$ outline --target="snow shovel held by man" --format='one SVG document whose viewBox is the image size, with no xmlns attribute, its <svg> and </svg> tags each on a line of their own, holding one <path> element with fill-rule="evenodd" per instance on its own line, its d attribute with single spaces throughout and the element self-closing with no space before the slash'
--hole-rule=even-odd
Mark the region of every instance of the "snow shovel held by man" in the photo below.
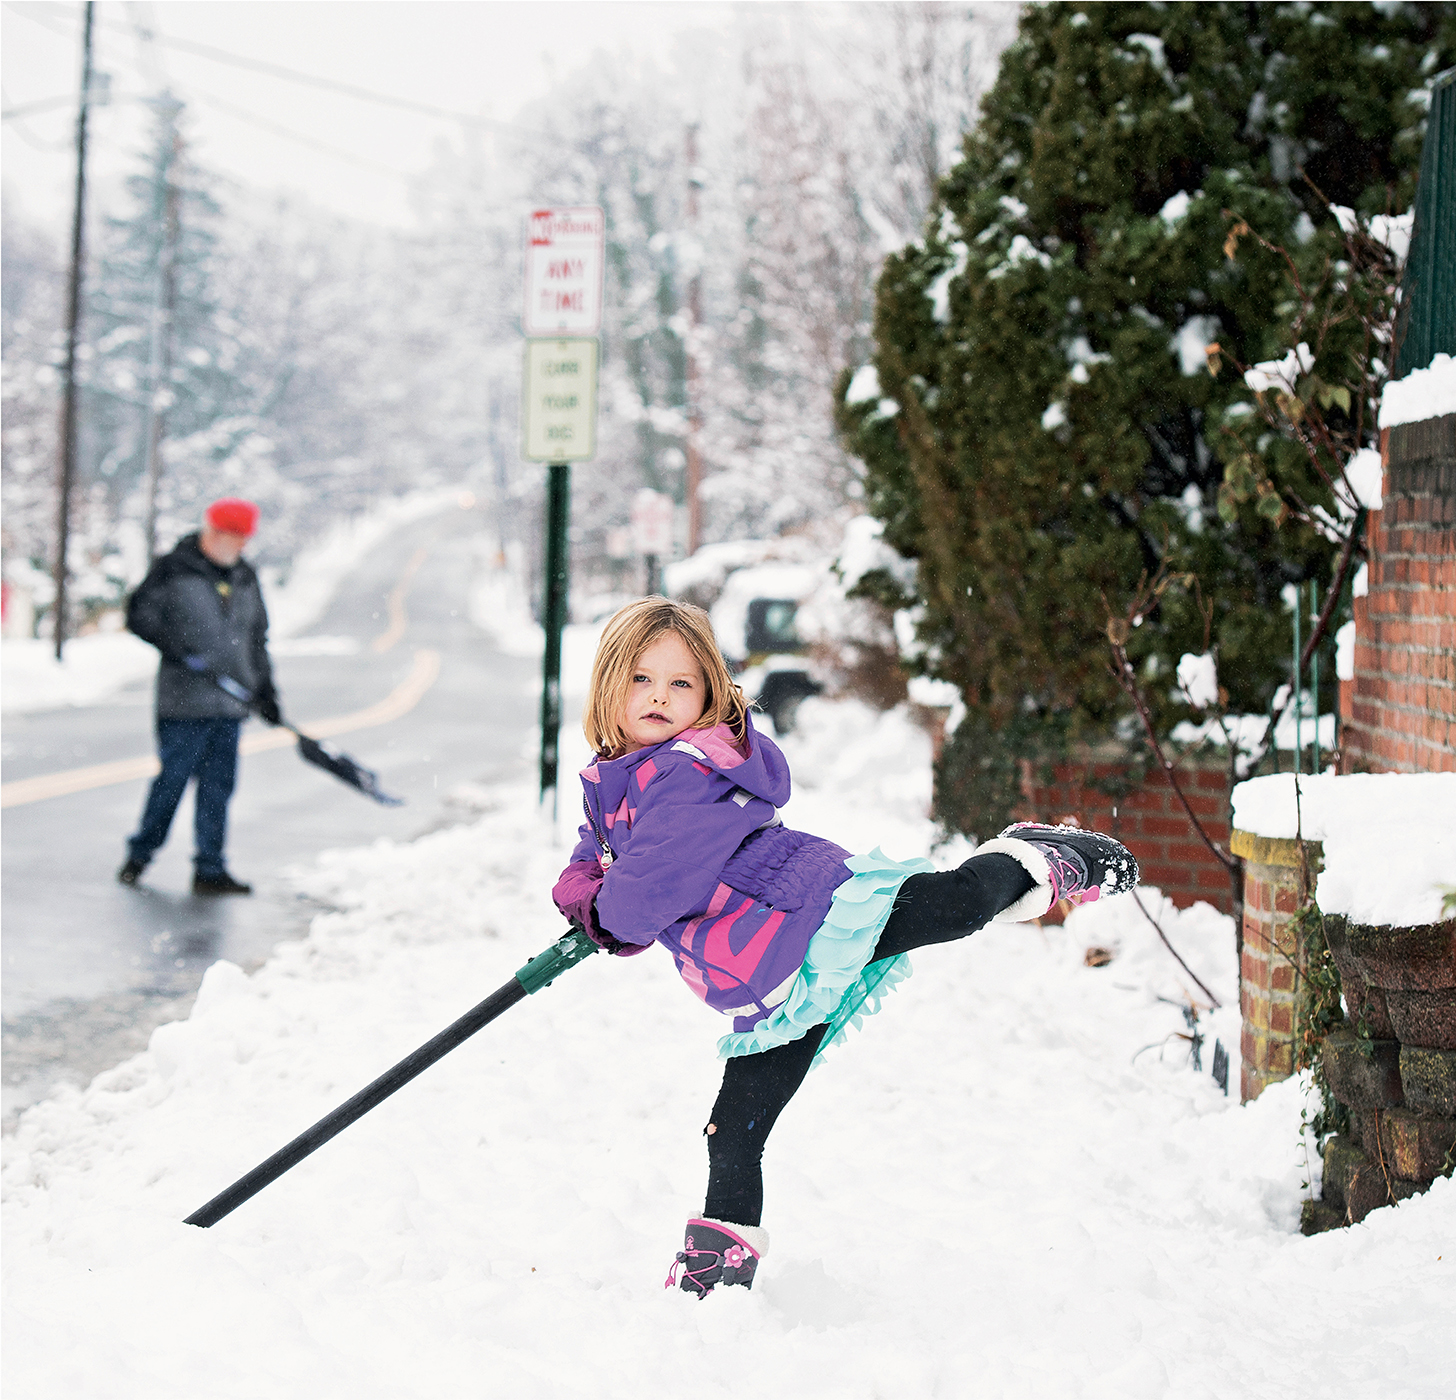
<svg viewBox="0 0 1456 1400">
<path fill-rule="evenodd" d="M 347 755 L 334 750 L 302 732 L 295 726 L 280 716 L 276 720 L 264 714 L 265 719 L 287 730 L 297 738 L 299 754 L 305 761 L 323 769 L 382 805 L 391 806 L 403 805 L 404 799 L 382 792 L 377 773 L 364 767 Z M 207 672 L 219 689 L 241 703 L 256 709 L 256 700 L 250 691 L 230 676 Z M 186 664 L 191 665 L 191 657 Z"/>
<path fill-rule="evenodd" d="M 510 981 L 381 1076 L 185 1219 L 184 1223 L 206 1228 L 212 1226 L 486 1025 L 523 998 L 548 986 L 559 974 L 597 951 L 597 945 L 575 924 L 567 934 L 522 967 Z"/>
</svg>

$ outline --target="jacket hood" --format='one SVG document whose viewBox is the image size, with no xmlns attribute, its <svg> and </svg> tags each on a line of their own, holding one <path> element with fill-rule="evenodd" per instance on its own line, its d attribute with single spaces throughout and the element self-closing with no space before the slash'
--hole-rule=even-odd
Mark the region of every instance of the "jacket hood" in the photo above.
<svg viewBox="0 0 1456 1400">
<path fill-rule="evenodd" d="M 735 741 L 731 728 L 724 723 L 709 729 L 689 729 L 660 744 L 646 747 L 612 760 L 596 760 L 581 773 L 590 782 L 599 782 L 608 775 L 622 774 L 622 780 L 638 765 L 665 752 L 687 752 L 697 761 L 730 778 L 737 786 L 777 807 L 785 806 L 790 797 L 791 781 L 787 761 L 773 740 L 757 733 L 750 714 L 745 719 L 744 751 Z"/>
<path fill-rule="evenodd" d="M 227 566 L 218 564 L 203 553 L 200 546 L 200 532 L 194 532 L 181 538 L 167 557 L 175 567 L 183 567 L 205 575 L 224 579 L 241 578 L 252 571 L 245 559 L 240 558 L 235 565 Z"/>
</svg>

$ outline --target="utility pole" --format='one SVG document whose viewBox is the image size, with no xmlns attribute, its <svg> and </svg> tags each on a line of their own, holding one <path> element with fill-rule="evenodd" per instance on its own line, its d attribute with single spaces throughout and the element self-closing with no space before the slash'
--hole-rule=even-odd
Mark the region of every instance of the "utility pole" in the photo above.
<svg viewBox="0 0 1456 1400">
<path fill-rule="evenodd" d="M 182 140 L 176 121 L 183 105 L 165 93 L 158 103 L 167 127 L 153 203 L 160 236 L 150 328 L 149 389 L 145 442 L 146 512 L 147 557 L 149 566 L 156 556 L 157 497 L 162 464 L 161 445 L 165 430 L 167 408 L 171 405 L 171 368 L 175 303 L 175 263 L 180 231 L 180 191 L 173 175 L 182 155 Z"/>
<path fill-rule="evenodd" d="M 701 246 L 694 248 L 693 274 L 689 284 L 688 305 L 687 366 L 688 429 L 685 492 L 688 519 L 687 528 L 686 555 L 691 556 L 700 544 L 700 489 L 702 469 L 699 440 L 702 425 L 696 345 L 701 316 Z M 696 124 L 689 124 L 686 130 L 687 198 L 687 217 L 690 236 L 696 245 L 698 241 L 699 194 L 703 181 L 698 165 Z"/>
<path fill-rule="evenodd" d="M 87 126 L 92 70 L 92 44 L 94 0 L 87 0 L 85 7 L 82 72 L 77 128 L 77 166 L 69 283 L 65 379 L 61 429 L 57 542 L 54 569 L 55 590 L 53 631 L 56 660 L 61 660 L 67 625 L 67 589 L 70 500 L 75 474 L 77 426 L 76 358 L 82 280 Z"/>
</svg>

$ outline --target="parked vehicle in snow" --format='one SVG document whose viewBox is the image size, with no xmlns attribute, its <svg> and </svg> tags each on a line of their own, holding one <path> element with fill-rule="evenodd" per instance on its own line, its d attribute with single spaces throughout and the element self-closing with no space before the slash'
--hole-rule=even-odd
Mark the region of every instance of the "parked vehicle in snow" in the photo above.
<svg viewBox="0 0 1456 1400">
<path fill-rule="evenodd" d="M 669 595 L 708 609 L 721 648 L 745 692 L 783 735 L 792 729 L 798 708 L 805 699 L 824 693 L 859 696 L 882 710 L 905 699 L 905 678 L 900 666 L 895 626 L 888 611 L 867 600 L 847 596 L 866 571 L 883 570 L 908 585 L 915 568 L 882 543 L 880 522 L 864 515 L 848 520 L 837 551 L 800 536 L 722 542 L 701 547 L 693 556 L 667 566 L 664 582 Z"/>
<path fill-rule="evenodd" d="M 804 699 L 820 693 L 824 687 L 810 673 L 806 650 L 797 633 L 795 622 L 799 604 L 795 599 L 757 597 L 748 601 L 744 631 L 748 654 L 738 671 L 737 680 L 759 709 L 771 717 L 776 735 L 782 736 L 792 729 L 797 708 Z"/>
<path fill-rule="evenodd" d="M 824 581 L 824 567 L 801 563 L 765 562 L 730 570 L 709 613 L 725 655 L 746 695 L 772 720 L 776 734 L 783 735 L 792 730 L 795 713 L 802 700 L 823 690 L 796 624 L 800 604 Z"/>
</svg>

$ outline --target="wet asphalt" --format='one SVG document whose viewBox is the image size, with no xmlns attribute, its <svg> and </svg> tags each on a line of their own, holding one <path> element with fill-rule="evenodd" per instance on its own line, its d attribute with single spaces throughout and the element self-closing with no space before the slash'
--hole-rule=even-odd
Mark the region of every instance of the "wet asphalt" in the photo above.
<svg viewBox="0 0 1456 1400">
<path fill-rule="evenodd" d="M 540 662 L 502 654 L 467 615 L 468 587 L 494 549 L 494 524 L 480 509 L 450 509 L 392 534 L 345 581 L 307 638 L 350 638 L 318 647 L 349 654 L 306 655 L 309 642 L 281 646 L 274 665 L 286 715 L 299 726 L 376 704 L 406 678 L 421 647 L 441 653 L 439 677 L 407 715 L 331 741 L 379 773 L 382 788 L 407 799 L 399 809 L 379 806 L 302 761 L 291 747 L 243 757 L 229 819 L 228 861 L 235 876 L 254 884 L 252 897 L 201 898 L 190 895 L 192 799 L 184 798 L 168 842 L 134 890 L 116 883 L 126 837 L 137 824 L 148 780 L 140 779 L 9 808 L 4 812 L 0 865 L 4 1122 L 9 1129 L 21 1110 L 67 1082 L 79 1084 L 144 1047 L 155 1025 L 187 1015 L 204 971 L 220 957 L 255 969 L 281 940 L 302 937 L 320 906 L 299 893 L 288 873 L 330 848 L 356 846 L 384 837 L 403 842 L 471 817 L 470 789 L 533 772 Z M 2 776 L 6 782 L 153 752 L 151 682 L 130 686 L 101 705 L 6 717 Z M 407 579 L 405 629 L 385 651 L 371 645 L 390 625 L 389 594 Z"/>
</svg>

